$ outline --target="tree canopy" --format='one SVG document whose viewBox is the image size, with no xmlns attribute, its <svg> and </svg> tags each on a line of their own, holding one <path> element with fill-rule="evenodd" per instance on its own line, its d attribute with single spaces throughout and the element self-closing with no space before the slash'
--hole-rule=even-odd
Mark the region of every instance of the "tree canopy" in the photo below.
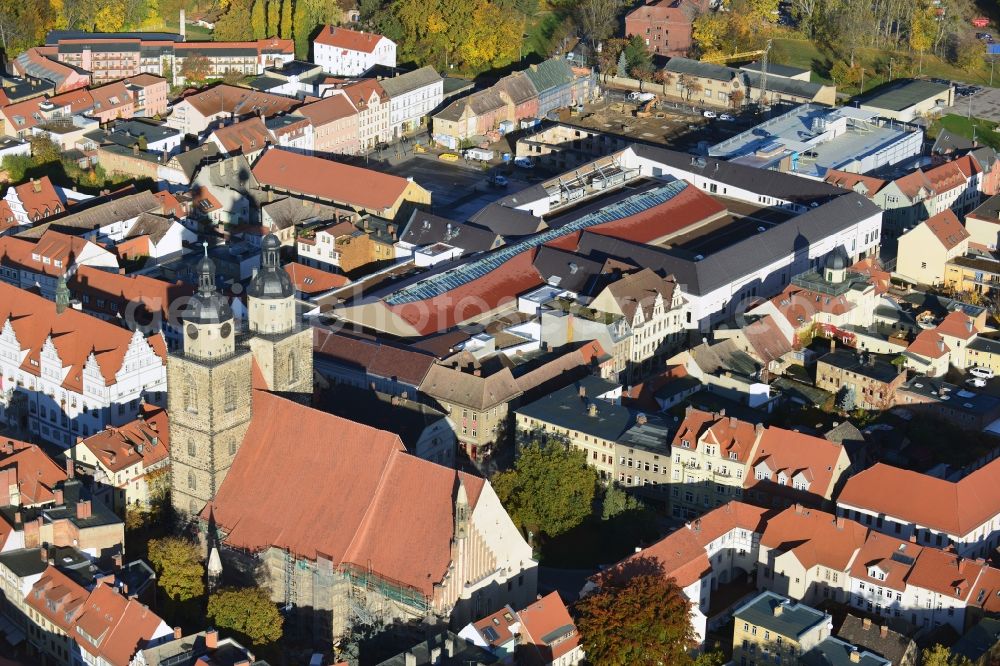
<svg viewBox="0 0 1000 666">
<path fill-rule="evenodd" d="M 648 567 L 642 567 L 649 573 L 639 573 L 622 582 L 606 582 L 600 590 L 580 600 L 576 606 L 578 617 L 577 622 L 586 655 L 592 663 L 610 666 L 653 666 L 664 664 L 683 666 L 693 663 L 687 652 L 694 643 L 695 635 L 690 619 L 690 603 L 674 580 L 661 575 L 658 564 L 650 562 Z"/>
<path fill-rule="evenodd" d="M 961 655 L 955 655 L 947 648 L 940 644 L 937 644 L 932 647 L 925 649 L 922 653 L 922 664 L 925 666 L 972 666 L 972 662 L 967 658 Z"/>
<path fill-rule="evenodd" d="M 204 581 L 205 572 L 198 547 L 189 541 L 176 537 L 166 537 L 151 540 L 148 545 L 148 558 L 157 574 L 158 584 L 171 600 L 182 602 L 202 596 L 205 592 Z"/>
<path fill-rule="evenodd" d="M 276 643 L 281 639 L 283 632 L 283 618 L 265 590 L 255 588 L 227 588 L 212 594 L 208 600 L 207 617 L 219 628 L 228 629 L 248 639 L 256 646 L 263 646 Z"/>
<path fill-rule="evenodd" d="M 518 525 L 535 533 L 542 532 L 550 536 L 557 536 L 581 524 L 591 513 L 597 482 L 597 472 L 587 465 L 586 456 L 583 451 L 572 449 L 559 442 L 540 443 L 536 442 L 523 446 L 513 469 L 496 474 L 492 481 L 494 488 L 507 511 Z"/>
</svg>

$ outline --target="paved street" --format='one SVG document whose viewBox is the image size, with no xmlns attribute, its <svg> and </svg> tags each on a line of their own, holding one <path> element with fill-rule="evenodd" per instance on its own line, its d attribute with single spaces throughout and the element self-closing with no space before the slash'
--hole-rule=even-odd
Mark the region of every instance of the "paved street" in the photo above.
<svg viewBox="0 0 1000 666">
<path fill-rule="evenodd" d="M 971 107 L 971 116 L 993 121 L 1000 122 L 1000 88 L 984 87 L 972 96 L 956 97 L 955 105 L 949 112 L 959 115 L 968 115 Z"/>
</svg>

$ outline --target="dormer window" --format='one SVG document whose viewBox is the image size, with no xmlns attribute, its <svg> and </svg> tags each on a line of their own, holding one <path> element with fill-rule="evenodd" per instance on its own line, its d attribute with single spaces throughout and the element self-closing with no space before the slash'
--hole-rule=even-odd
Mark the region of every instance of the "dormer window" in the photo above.
<svg viewBox="0 0 1000 666">
<path fill-rule="evenodd" d="M 687 440 L 682 440 L 682 447 L 686 449 L 689 449 L 690 447 L 690 442 Z"/>
</svg>

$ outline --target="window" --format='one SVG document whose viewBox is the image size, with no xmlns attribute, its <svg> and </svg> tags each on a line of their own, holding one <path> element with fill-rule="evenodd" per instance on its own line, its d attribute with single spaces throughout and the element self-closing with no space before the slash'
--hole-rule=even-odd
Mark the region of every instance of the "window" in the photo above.
<svg viewBox="0 0 1000 666">
<path fill-rule="evenodd" d="M 197 414 L 198 390 L 193 378 L 189 375 L 187 375 L 184 387 L 183 396 L 183 401 L 185 410 L 190 413 Z"/>
<path fill-rule="evenodd" d="M 224 408 L 226 412 L 235 410 L 236 406 L 236 393 L 234 376 L 231 374 L 226 377 L 224 381 Z"/>
<path fill-rule="evenodd" d="M 195 475 L 193 471 L 189 470 L 188 473 L 188 485 L 189 489 L 196 490 L 197 488 L 197 481 Z"/>
<path fill-rule="evenodd" d="M 192 440 L 188 440 L 187 450 L 190 457 L 196 457 L 196 443 Z"/>
<path fill-rule="evenodd" d="M 294 350 L 289 352 L 288 357 L 288 383 L 293 384 L 299 380 L 299 371 L 296 352 Z"/>
</svg>

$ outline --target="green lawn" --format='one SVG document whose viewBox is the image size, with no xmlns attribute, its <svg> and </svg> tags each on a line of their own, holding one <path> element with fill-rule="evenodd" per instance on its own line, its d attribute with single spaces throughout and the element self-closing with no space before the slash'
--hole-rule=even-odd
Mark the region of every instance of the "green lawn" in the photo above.
<svg viewBox="0 0 1000 666">
<path fill-rule="evenodd" d="M 850 61 L 850 52 L 838 52 L 834 49 L 807 39 L 775 38 L 773 42 L 770 58 L 772 62 L 811 69 L 813 82 L 828 84 L 832 82 L 829 75 L 830 69 L 837 60 Z M 888 80 L 890 59 L 894 59 L 893 77 L 898 79 L 901 73 L 900 63 L 910 59 L 916 71 L 919 59 L 916 53 L 884 51 L 877 49 L 857 48 L 854 53 L 855 62 L 861 62 L 871 74 L 865 78 L 865 91 L 880 85 Z M 977 70 L 967 70 L 956 67 L 932 55 L 924 55 L 921 71 L 923 75 L 978 84 L 989 83 L 989 63 Z M 859 92 L 856 88 L 843 91 L 853 94 Z"/>
<path fill-rule="evenodd" d="M 186 40 L 191 41 L 213 41 L 212 33 L 209 29 L 196 25 L 188 24 L 186 27 Z M 176 17 L 164 20 L 163 30 L 171 32 L 179 32 L 179 23 Z"/>
<path fill-rule="evenodd" d="M 945 129 L 957 134 L 971 139 L 974 137 L 981 143 L 1000 150 L 1000 134 L 997 130 L 998 123 L 977 118 L 970 119 L 962 115 L 948 114 L 936 121 L 928 133 L 929 137 L 936 137 L 940 129 Z"/>
</svg>

